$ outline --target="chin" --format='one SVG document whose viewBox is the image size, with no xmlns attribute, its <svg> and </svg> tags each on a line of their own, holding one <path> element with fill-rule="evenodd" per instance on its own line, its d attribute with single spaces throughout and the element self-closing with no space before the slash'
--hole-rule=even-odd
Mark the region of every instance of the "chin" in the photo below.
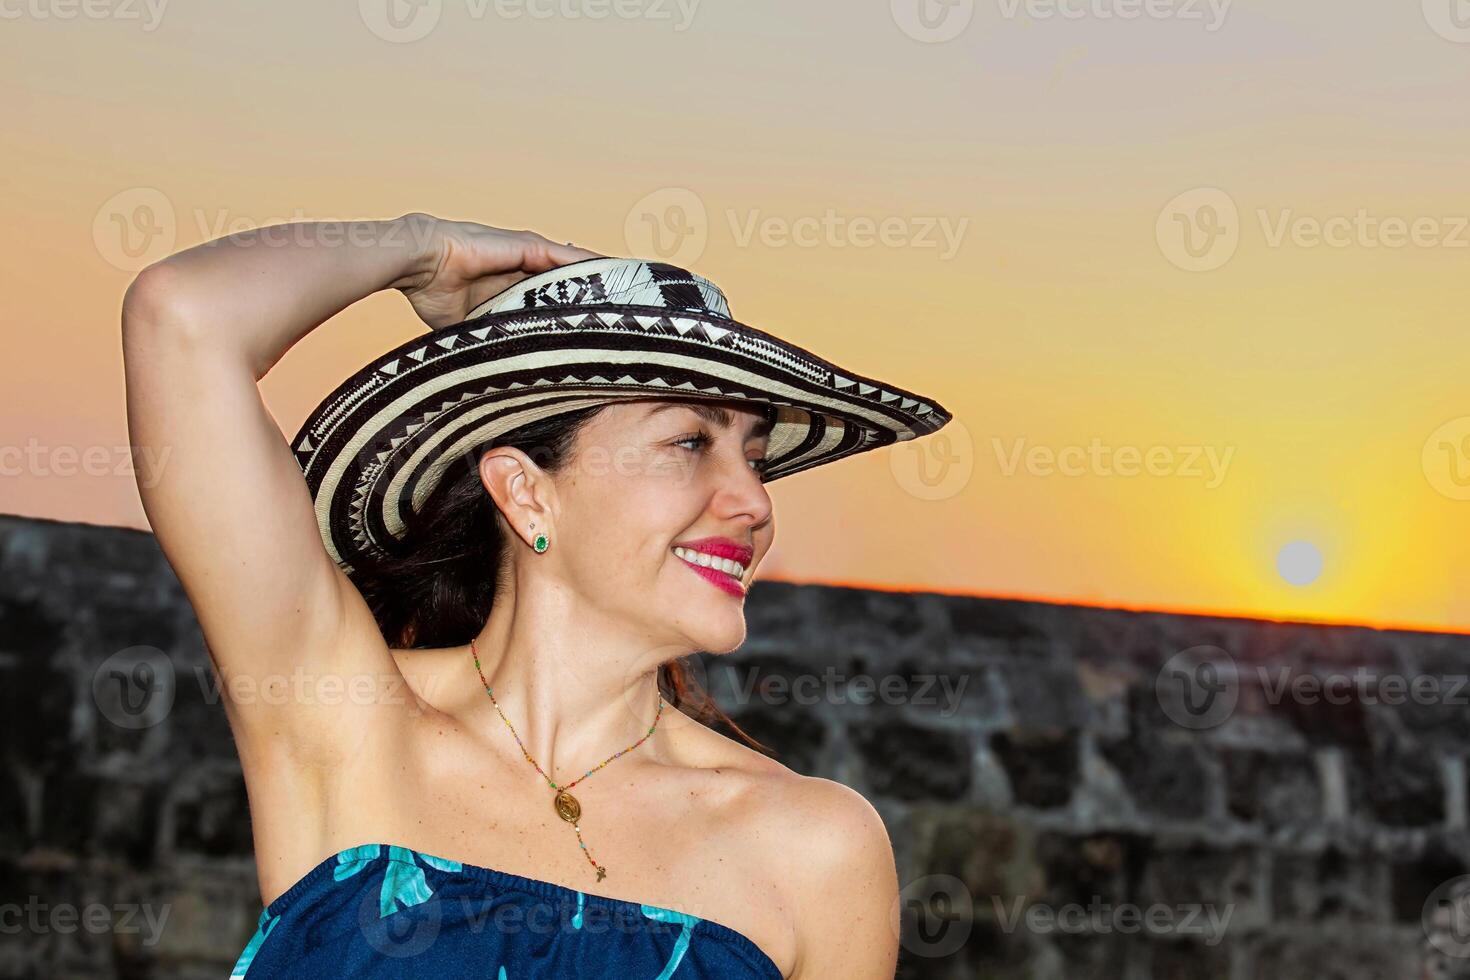
<svg viewBox="0 0 1470 980">
<path fill-rule="evenodd" d="M 702 651 L 715 655 L 721 655 L 731 653 L 739 649 L 745 639 L 745 630 L 742 626 L 737 634 L 721 637 L 717 639 L 713 638 L 701 645 Z"/>
<path fill-rule="evenodd" d="M 696 626 L 690 630 L 690 639 L 694 647 L 702 652 L 719 655 L 735 651 L 744 643 L 747 631 L 743 609 L 728 601 L 726 609 L 696 614 L 700 616 Z"/>
</svg>

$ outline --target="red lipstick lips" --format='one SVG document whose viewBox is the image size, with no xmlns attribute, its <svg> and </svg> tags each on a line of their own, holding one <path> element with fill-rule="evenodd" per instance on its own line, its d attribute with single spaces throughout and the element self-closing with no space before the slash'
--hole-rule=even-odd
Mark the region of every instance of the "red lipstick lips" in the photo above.
<svg viewBox="0 0 1470 980">
<path fill-rule="evenodd" d="M 712 556 L 737 562 L 748 572 L 753 555 L 753 548 L 723 537 L 711 537 L 685 542 L 677 542 L 674 547 L 708 554 Z M 725 592 L 734 596 L 743 597 L 746 591 L 743 581 L 719 569 L 703 566 L 681 557 L 681 561 L 694 572 Z"/>
<path fill-rule="evenodd" d="M 753 548 L 725 537 L 708 537 L 689 541 L 676 542 L 673 546 L 706 553 L 716 557 L 730 559 L 748 568 L 753 558 Z"/>
</svg>

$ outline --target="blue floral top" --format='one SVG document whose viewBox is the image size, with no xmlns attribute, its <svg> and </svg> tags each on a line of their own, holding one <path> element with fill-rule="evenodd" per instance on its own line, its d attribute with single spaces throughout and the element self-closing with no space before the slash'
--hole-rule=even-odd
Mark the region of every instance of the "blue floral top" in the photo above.
<svg viewBox="0 0 1470 980">
<path fill-rule="evenodd" d="M 231 980 L 273 980 L 286 977 L 483 978 L 487 980 L 519 980 L 615 976 L 632 980 L 783 978 L 776 964 L 750 938 L 722 924 L 671 909 L 610 898 L 390 845 L 367 844 L 343 850 L 324 860 L 260 912 L 257 930 L 232 969 Z"/>
</svg>

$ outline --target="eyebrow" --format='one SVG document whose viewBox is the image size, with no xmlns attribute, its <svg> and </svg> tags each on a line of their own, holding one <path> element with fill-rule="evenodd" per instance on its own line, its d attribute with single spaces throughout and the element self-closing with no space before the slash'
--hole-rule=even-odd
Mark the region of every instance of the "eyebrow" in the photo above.
<svg viewBox="0 0 1470 980">
<path fill-rule="evenodd" d="M 678 408 L 687 408 L 706 421 L 718 427 L 727 428 L 733 424 L 732 414 L 722 406 L 691 401 L 689 402 L 664 402 L 654 406 L 646 413 L 645 418 L 650 418 L 661 412 Z M 757 438 L 769 435 L 773 426 L 773 413 L 768 407 L 766 415 L 752 424 L 746 438 Z"/>
</svg>

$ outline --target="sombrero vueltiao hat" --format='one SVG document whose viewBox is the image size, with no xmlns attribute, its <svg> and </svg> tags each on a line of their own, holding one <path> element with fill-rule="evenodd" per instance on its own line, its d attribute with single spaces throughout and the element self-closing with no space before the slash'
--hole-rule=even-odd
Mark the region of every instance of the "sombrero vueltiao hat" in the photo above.
<svg viewBox="0 0 1470 980">
<path fill-rule="evenodd" d="M 952 418 L 935 400 L 845 370 L 791 343 L 731 319 L 727 298 L 712 282 L 681 268 L 640 258 L 602 257 L 580 260 L 522 280 L 474 308 L 463 322 L 418 336 L 374 359 L 341 384 L 307 417 L 291 444 L 314 500 L 321 535 L 332 558 L 348 571 L 361 554 L 391 555 L 408 522 L 459 455 L 529 422 L 622 398 L 680 397 L 751 401 L 774 407 L 774 424 L 768 442 L 766 482 L 865 451 L 935 432 Z"/>
</svg>

